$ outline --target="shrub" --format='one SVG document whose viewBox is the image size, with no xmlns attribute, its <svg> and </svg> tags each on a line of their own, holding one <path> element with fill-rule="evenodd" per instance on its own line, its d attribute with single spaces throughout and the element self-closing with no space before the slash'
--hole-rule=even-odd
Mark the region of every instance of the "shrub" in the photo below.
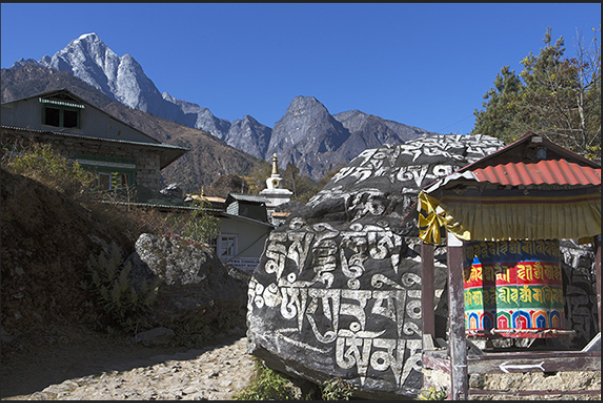
<svg viewBox="0 0 603 403">
<path fill-rule="evenodd" d="M 158 278 L 150 284 L 144 281 L 140 290 L 136 289 L 129 278 L 130 264 L 122 264 L 119 248 L 113 242 L 109 254 L 102 252 L 97 256 L 91 256 L 87 263 L 87 280 L 83 280 L 80 285 L 83 290 L 90 295 L 98 310 L 95 323 L 98 328 L 109 331 L 114 330 L 130 333 L 135 333 L 142 330 L 148 330 L 149 326 L 144 316 L 152 306 L 157 296 Z"/>
<path fill-rule="evenodd" d="M 141 233 L 145 232 L 158 233 L 167 232 L 173 229 L 157 210 L 146 210 L 131 207 L 121 202 L 126 202 L 134 196 L 130 188 L 126 188 L 122 194 L 110 191 L 98 192 L 95 183 L 95 174 L 83 168 L 77 163 L 63 156 L 49 144 L 36 143 L 26 146 L 21 141 L 3 145 L 1 166 L 10 172 L 34 179 L 76 201 L 96 216 L 99 221 L 114 229 L 119 233 L 125 235 L 132 245 Z"/>
<path fill-rule="evenodd" d="M 322 400 L 349 400 L 353 393 L 354 389 L 351 385 L 339 378 L 333 378 L 324 382 L 321 389 L 322 393 Z"/>
<path fill-rule="evenodd" d="M 433 387 L 428 388 L 430 389 L 424 390 L 423 390 L 417 400 L 444 400 L 448 397 L 445 391 L 441 389 L 437 389 Z"/>
<path fill-rule="evenodd" d="M 235 396 L 235 400 L 297 400 L 295 390 L 288 379 L 281 375 L 277 372 L 264 366 L 259 359 L 255 358 L 255 367 L 256 373 L 248 387 Z"/>
<path fill-rule="evenodd" d="M 313 400 L 312 395 L 315 393 L 312 391 L 301 399 L 300 398 L 301 393 L 298 388 L 294 387 L 291 381 L 284 376 L 277 372 L 264 366 L 259 359 L 254 357 L 256 362 L 255 367 L 256 373 L 248 387 L 235 396 L 236 400 Z M 333 378 L 324 382 L 318 389 L 320 389 L 320 395 L 319 400 L 350 400 L 354 392 L 355 388 L 340 378 Z"/>
<path fill-rule="evenodd" d="M 17 143 L 3 147 L 2 167 L 13 173 L 19 174 L 36 180 L 70 197 L 75 198 L 87 195 L 94 189 L 95 185 L 94 175 L 80 166 L 79 164 L 64 157 L 49 144 L 34 143 L 28 146 Z"/>
<path fill-rule="evenodd" d="M 219 219 L 208 212 L 211 203 L 205 200 L 195 200 L 196 209 L 189 214 L 182 214 L 172 215 L 166 218 L 165 222 L 168 227 L 171 227 L 172 231 L 179 232 L 181 236 L 198 243 L 208 243 L 217 237 L 220 232 Z"/>
<path fill-rule="evenodd" d="M 127 241 L 123 246 L 126 250 L 131 251 L 134 249 L 134 245 L 140 234 L 145 233 L 159 234 L 171 231 L 171 229 L 164 219 L 162 213 L 154 209 L 144 209 L 125 205 L 105 203 L 94 201 L 81 204 L 94 215 L 96 219 L 125 237 Z M 109 195 L 103 195 L 104 199 Z"/>
</svg>

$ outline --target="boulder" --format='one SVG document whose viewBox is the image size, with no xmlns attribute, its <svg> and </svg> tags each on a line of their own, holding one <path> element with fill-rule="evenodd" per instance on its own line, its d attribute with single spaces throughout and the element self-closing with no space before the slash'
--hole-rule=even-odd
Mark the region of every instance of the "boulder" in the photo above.
<svg viewBox="0 0 603 403">
<path fill-rule="evenodd" d="M 569 347 L 580 350 L 587 345 L 600 330 L 597 325 L 598 319 L 596 277 L 595 262 L 596 258 L 594 249 L 590 243 L 581 245 L 575 240 L 560 240 L 560 246 L 563 282 L 565 286 L 564 300 L 565 304 L 565 328 L 574 330 L 575 334 L 568 342 Z"/>
<path fill-rule="evenodd" d="M 141 288 L 143 281 L 150 282 L 155 279 L 159 280 L 158 290 L 159 294 L 150 316 L 150 321 L 156 325 L 173 329 L 183 325 L 190 329 L 199 329 L 204 326 L 210 325 L 220 330 L 228 324 L 244 328 L 247 281 L 245 276 L 233 274 L 233 269 L 225 267 L 209 247 L 174 236 L 159 236 L 146 233 L 140 235 L 135 245 L 135 251 L 125 261 L 133 266 L 130 275 L 135 286 Z"/>
<path fill-rule="evenodd" d="M 500 140 L 482 135 L 466 136 L 447 135 L 423 138 L 401 145 L 381 147 L 364 151 L 336 174 L 327 185 L 301 209 L 294 212 L 286 223 L 270 234 L 260 261 L 249 283 L 247 317 L 249 352 L 263 360 L 269 367 L 298 379 L 319 384 L 329 379 L 339 377 L 357 388 L 359 397 L 380 399 L 417 397 L 422 387 L 421 261 L 417 222 L 416 199 L 420 189 L 434 181 L 504 146 Z M 436 247 L 436 297 L 440 296 L 445 284 L 445 249 Z"/>
<path fill-rule="evenodd" d="M 138 333 L 133 337 L 132 342 L 136 343 L 140 343 L 147 347 L 151 347 L 169 345 L 175 339 L 175 334 L 173 330 L 163 327 L 159 327 L 143 332 Z"/>
</svg>

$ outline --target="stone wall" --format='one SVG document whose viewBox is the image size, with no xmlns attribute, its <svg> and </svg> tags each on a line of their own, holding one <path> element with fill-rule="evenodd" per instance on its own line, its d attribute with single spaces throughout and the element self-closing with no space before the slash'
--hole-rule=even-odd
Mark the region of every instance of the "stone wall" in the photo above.
<svg viewBox="0 0 603 403">
<path fill-rule="evenodd" d="M 486 374 L 469 374 L 469 380 L 470 400 L 534 400 L 534 398 L 553 400 L 601 400 L 601 371 L 560 371 L 553 373 L 544 373 L 540 372 L 530 373 Z M 443 372 L 424 368 L 425 389 L 432 387 L 437 390 L 450 390 L 450 375 Z M 583 394 L 565 393 L 546 395 L 527 395 L 526 391 L 557 392 L 585 391 Z M 487 391 L 496 391 L 497 393 L 487 393 Z"/>
<path fill-rule="evenodd" d="M 74 159 L 77 154 L 85 154 L 98 155 L 108 157 L 130 159 L 134 158 L 136 161 L 136 184 L 146 187 L 153 190 L 159 191 L 161 186 L 160 177 L 160 158 L 158 154 L 153 152 L 144 151 L 139 147 L 124 144 L 114 145 L 103 145 L 103 154 L 98 153 L 98 145 L 88 145 L 84 142 L 70 139 L 52 141 L 53 146 L 57 147 L 65 156 Z"/>
</svg>

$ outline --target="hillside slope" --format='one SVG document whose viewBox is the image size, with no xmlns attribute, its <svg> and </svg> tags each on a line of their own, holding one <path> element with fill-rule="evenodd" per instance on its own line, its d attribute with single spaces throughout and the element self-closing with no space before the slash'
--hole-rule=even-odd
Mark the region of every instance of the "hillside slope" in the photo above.
<svg viewBox="0 0 603 403">
<path fill-rule="evenodd" d="M 113 240 L 125 251 L 133 249 L 133 240 L 93 216 L 90 212 L 61 193 L 29 178 L 11 173 L 3 169 L 0 173 L 1 191 L 1 310 L 1 324 L 3 337 L 2 352 L 12 347 L 10 341 L 14 339 L 55 337 L 60 328 L 81 324 L 93 316 L 92 307 L 86 304 L 86 297 L 80 287 L 86 270 L 86 263 L 91 255 L 97 255 Z"/>
</svg>

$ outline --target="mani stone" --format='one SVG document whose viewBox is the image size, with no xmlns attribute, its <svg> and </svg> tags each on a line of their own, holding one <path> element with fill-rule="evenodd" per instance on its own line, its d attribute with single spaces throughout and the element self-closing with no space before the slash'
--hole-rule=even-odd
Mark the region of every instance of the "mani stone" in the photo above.
<svg viewBox="0 0 603 403">
<path fill-rule="evenodd" d="M 422 367 L 421 257 L 417 223 L 416 199 L 420 189 L 442 177 L 501 148 L 505 144 L 493 137 L 478 135 L 442 135 L 419 139 L 400 145 L 387 145 L 364 151 L 336 174 L 327 185 L 301 209 L 294 212 L 285 224 L 271 232 L 259 264 L 253 274 L 248 287 L 247 318 L 248 352 L 263 360 L 267 366 L 301 381 L 320 384 L 329 379 L 340 378 L 357 388 L 356 396 L 372 399 L 416 398 L 423 386 Z M 443 291 L 445 280 L 445 261 L 439 262 L 436 248 L 436 297 Z"/>
</svg>

